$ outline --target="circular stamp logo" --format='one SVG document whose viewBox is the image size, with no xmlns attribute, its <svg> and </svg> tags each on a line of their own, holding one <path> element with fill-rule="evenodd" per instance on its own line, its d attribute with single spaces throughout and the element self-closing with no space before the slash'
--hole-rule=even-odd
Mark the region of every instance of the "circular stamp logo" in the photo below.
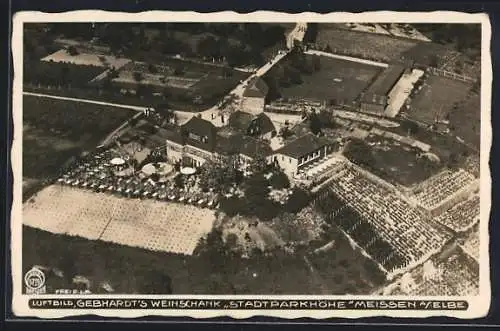
<svg viewBox="0 0 500 331">
<path fill-rule="evenodd" d="M 24 279 L 27 289 L 34 291 L 42 289 L 45 283 L 45 277 L 44 273 L 40 270 L 34 267 L 26 273 Z"/>
</svg>

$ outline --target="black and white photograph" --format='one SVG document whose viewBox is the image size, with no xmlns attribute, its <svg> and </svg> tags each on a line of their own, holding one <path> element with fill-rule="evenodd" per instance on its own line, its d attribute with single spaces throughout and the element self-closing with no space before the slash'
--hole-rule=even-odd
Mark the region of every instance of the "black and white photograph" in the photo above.
<svg viewBox="0 0 500 331">
<path fill-rule="evenodd" d="M 129 308 L 139 314 L 146 305 L 183 315 L 208 308 L 210 313 L 233 314 L 231 310 L 256 309 L 262 314 L 299 309 L 301 318 L 316 313 L 326 317 L 362 314 L 427 314 L 478 317 L 485 313 L 490 300 L 488 242 L 488 222 L 491 199 L 489 174 L 491 71 L 488 18 L 479 14 L 350 14 L 346 16 L 268 15 L 184 16 L 149 16 L 75 12 L 70 15 L 35 13 L 21 17 L 14 31 L 14 142 L 12 154 L 15 191 L 12 222 L 14 302 L 23 303 L 23 314 L 52 313 L 70 315 L 76 310 Z M 170 301 L 127 307 L 127 298 L 164 298 Z M 224 298 L 222 305 L 195 300 Z M 100 304 L 85 298 L 115 298 Z M 325 299 L 332 311 L 315 301 Z M 354 302 L 353 298 L 374 300 Z"/>
</svg>

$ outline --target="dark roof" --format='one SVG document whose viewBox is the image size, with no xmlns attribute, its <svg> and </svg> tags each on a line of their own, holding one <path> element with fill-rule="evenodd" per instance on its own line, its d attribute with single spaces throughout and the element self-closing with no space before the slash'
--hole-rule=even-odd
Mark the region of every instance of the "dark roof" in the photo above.
<svg viewBox="0 0 500 331">
<path fill-rule="evenodd" d="M 258 115 L 254 115 L 241 111 L 237 111 L 232 113 L 229 119 L 229 125 L 240 132 L 252 135 L 262 135 L 276 130 L 275 126 L 271 120 L 266 114 L 262 113 Z M 257 128 L 259 128 L 257 132 L 252 133 L 251 130 Z"/>
<path fill-rule="evenodd" d="M 254 138 L 244 135 L 240 133 L 234 133 L 234 134 L 222 136 L 220 135 L 217 136 L 217 142 L 215 150 L 219 153 L 225 155 L 230 155 L 239 153 L 253 158 L 258 155 L 262 155 L 266 156 L 270 154 L 272 150 L 269 145 L 264 142 Z"/>
<path fill-rule="evenodd" d="M 256 156 L 261 155 L 266 156 L 271 154 L 272 150 L 270 146 L 264 142 L 257 139 L 250 137 L 244 136 L 239 147 L 239 153 L 245 155 L 249 157 L 255 158 Z"/>
<path fill-rule="evenodd" d="M 234 128 L 239 130 L 241 132 L 246 132 L 246 131 L 255 117 L 254 115 L 241 111 L 237 111 L 233 113 L 229 117 L 228 121 L 229 125 Z"/>
<path fill-rule="evenodd" d="M 276 130 L 276 128 L 274 124 L 270 118 L 264 113 L 259 113 L 261 114 L 257 115 L 257 120 L 259 124 L 261 134 L 265 134 Z"/>
<path fill-rule="evenodd" d="M 311 153 L 327 145 L 331 144 L 326 138 L 318 137 L 311 133 L 308 133 L 288 143 L 280 149 L 276 151 L 276 154 L 281 154 L 289 156 L 297 159 L 303 156 Z"/>
<path fill-rule="evenodd" d="M 396 65 L 391 65 L 379 74 L 376 78 L 374 82 L 370 85 L 365 94 L 366 97 L 369 97 L 367 102 L 371 102 L 372 95 L 385 96 L 389 93 L 403 73 L 405 68 L 403 65 L 395 64 Z"/>
<path fill-rule="evenodd" d="M 267 94 L 269 89 L 267 85 L 263 80 L 263 79 L 259 77 L 255 77 L 249 81 L 248 85 L 243 94 L 244 97 L 260 97 L 265 98 Z"/>
<path fill-rule="evenodd" d="M 239 147 L 241 144 L 243 137 L 243 135 L 239 133 L 234 134 L 222 136 L 223 135 L 217 135 L 217 141 L 215 149 L 217 153 L 225 155 L 230 155 L 235 154 L 239 152 Z"/>
<path fill-rule="evenodd" d="M 215 126 L 210 122 L 195 116 L 183 125 L 182 124 L 181 130 L 183 138 L 184 143 L 210 152 L 214 150 L 216 143 L 216 135 L 217 131 Z"/>
<path fill-rule="evenodd" d="M 169 125 L 164 128 L 159 128 L 157 132 L 154 136 L 164 140 L 167 140 L 172 141 L 179 144 L 184 144 L 183 136 L 182 136 L 181 132 L 180 127 L 171 125 Z"/>
</svg>

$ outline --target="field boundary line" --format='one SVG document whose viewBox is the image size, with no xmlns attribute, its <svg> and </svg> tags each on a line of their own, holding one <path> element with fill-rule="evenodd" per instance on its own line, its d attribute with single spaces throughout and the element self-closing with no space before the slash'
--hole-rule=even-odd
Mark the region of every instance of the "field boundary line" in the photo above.
<svg viewBox="0 0 500 331">
<path fill-rule="evenodd" d="M 23 91 L 23 95 L 33 96 L 37 97 L 48 98 L 67 101 L 80 102 L 84 103 L 95 104 L 105 106 L 110 106 L 119 108 L 130 109 L 137 111 L 143 111 L 149 107 L 128 105 L 124 104 L 119 104 L 107 102 L 88 99 L 83 99 L 70 97 L 66 97 L 47 94 L 30 92 Z"/>
<path fill-rule="evenodd" d="M 380 62 L 353 57 L 352 56 L 340 55 L 332 53 L 322 51 L 314 50 L 306 50 L 305 54 L 322 56 L 329 57 L 352 62 L 355 62 L 368 65 L 381 67 L 383 68 L 387 68 L 390 66 L 386 63 Z"/>
</svg>

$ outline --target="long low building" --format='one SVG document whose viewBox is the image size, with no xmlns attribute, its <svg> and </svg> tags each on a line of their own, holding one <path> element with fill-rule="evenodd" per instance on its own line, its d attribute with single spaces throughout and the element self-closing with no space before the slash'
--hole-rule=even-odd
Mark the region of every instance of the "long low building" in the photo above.
<svg viewBox="0 0 500 331">
<path fill-rule="evenodd" d="M 379 115 L 383 115 L 386 107 L 387 107 L 390 93 L 405 71 L 405 66 L 397 64 L 390 66 L 379 74 L 368 88 L 362 95 L 360 109 L 365 112 Z"/>
</svg>

